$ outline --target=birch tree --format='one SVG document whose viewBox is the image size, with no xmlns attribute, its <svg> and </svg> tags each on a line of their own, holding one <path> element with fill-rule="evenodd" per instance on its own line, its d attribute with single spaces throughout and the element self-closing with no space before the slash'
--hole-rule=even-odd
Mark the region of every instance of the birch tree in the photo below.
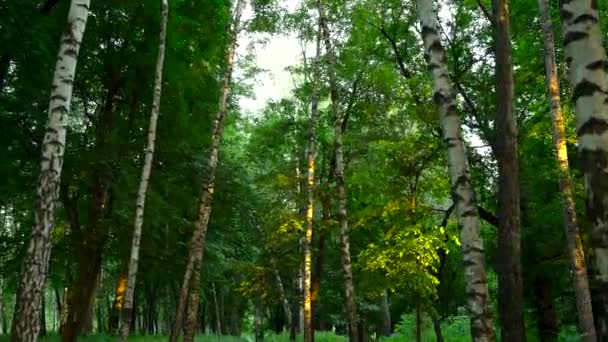
<svg viewBox="0 0 608 342">
<path fill-rule="evenodd" d="M 417 0 L 417 10 L 421 25 L 421 32 L 425 55 L 431 74 L 434 93 L 434 98 L 439 110 L 443 139 L 446 145 L 452 195 L 455 204 L 458 224 L 461 228 L 461 240 L 464 262 L 465 286 L 471 323 L 471 333 L 474 342 L 488 342 L 495 341 L 492 316 L 490 309 L 490 300 L 485 269 L 485 259 L 482 241 L 480 237 L 480 224 L 474 197 L 460 124 L 460 117 L 457 110 L 455 98 L 449 76 L 445 51 L 440 41 L 437 18 L 434 11 L 432 0 Z"/>
<path fill-rule="evenodd" d="M 61 38 L 59 51 L 53 77 L 48 114 L 48 119 L 42 145 L 41 166 L 34 210 L 34 224 L 23 263 L 21 277 L 19 282 L 11 335 L 12 341 L 37 341 L 40 329 L 41 306 L 46 281 L 46 277 L 52 245 L 51 236 L 54 226 L 56 202 L 59 196 L 60 181 L 63 164 L 63 159 L 66 140 L 66 130 L 71 101 L 77 61 L 81 43 L 84 33 L 89 12 L 90 0 L 71 0 L 66 27 Z"/>
<path fill-rule="evenodd" d="M 591 224 L 591 242 L 593 261 L 591 265 L 592 286 L 591 291 L 594 306 L 596 330 L 599 340 L 608 340 L 608 131 L 608 72 L 606 68 L 607 56 L 602 41 L 602 34 L 599 22 L 598 2 L 593 0 L 560 1 L 560 11 L 562 22 L 563 41 L 566 61 L 568 65 L 568 78 L 573 91 L 572 100 L 575 108 L 577 133 L 587 198 L 586 203 L 588 220 Z"/>
<path fill-rule="evenodd" d="M 219 150 L 228 108 L 228 100 L 230 96 L 238 34 L 240 29 L 242 12 L 245 5 L 245 0 L 238 0 L 235 11 L 234 20 L 231 32 L 231 41 L 227 53 L 227 64 L 216 115 L 213 124 L 211 143 L 208 154 L 206 169 L 207 174 L 203 182 L 201 195 L 199 203 L 198 215 L 193 235 L 190 244 L 188 260 L 181 289 L 173 327 L 169 340 L 171 342 L 176 341 L 183 322 L 186 305 L 188 309 L 186 325 L 184 333 L 184 342 L 193 342 L 198 318 L 198 311 L 200 287 L 200 269 L 202 265 L 206 234 L 211 210 L 211 206 L 214 189 Z"/>
<path fill-rule="evenodd" d="M 346 202 L 346 197 L 344 171 L 343 132 L 342 126 L 343 118 L 342 112 L 340 108 L 338 88 L 335 69 L 336 65 L 336 58 L 330 36 L 328 21 L 323 2 L 319 0 L 318 4 L 319 18 L 327 55 L 328 70 L 330 86 L 330 93 L 332 108 L 334 115 L 334 138 L 335 158 L 336 162 L 335 167 L 335 176 L 338 199 L 338 215 L 340 230 L 341 251 L 344 282 L 344 286 L 349 338 L 351 342 L 358 340 L 357 324 L 358 323 L 353 280 L 348 221 Z"/>
<path fill-rule="evenodd" d="M 317 122 L 319 110 L 319 91 L 320 71 L 319 60 L 321 53 L 321 22 L 319 21 L 316 40 L 316 57 L 313 68 L 313 72 L 311 102 L 310 127 L 307 149 L 306 207 L 305 211 L 306 215 L 305 237 L 303 245 L 304 262 L 303 295 L 304 331 L 304 342 L 310 342 L 314 341 L 313 311 L 312 286 L 312 253 L 314 214 L 315 171 L 317 128 Z"/>
<path fill-rule="evenodd" d="M 159 116 L 162 87 L 163 68 L 165 55 L 167 26 L 169 6 L 168 0 L 161 0 L 161 24 L 159 36 L 159 46 L 155 74 L 154 91 L 152 108 L 149 122 L 147 147 L 145 151 L 145 158 L 137 196 L 134 228 L 133 232 L 128 272 L 126 293 L 124 302 L 123 317 L 120 339 L 124 342 L 129 334 L 132 318 L 133 300 L 139 261 L 139 249 L 141 238 L 144 215 L 145 203 L 154 154 L 158 116 Z"/>
</svg>

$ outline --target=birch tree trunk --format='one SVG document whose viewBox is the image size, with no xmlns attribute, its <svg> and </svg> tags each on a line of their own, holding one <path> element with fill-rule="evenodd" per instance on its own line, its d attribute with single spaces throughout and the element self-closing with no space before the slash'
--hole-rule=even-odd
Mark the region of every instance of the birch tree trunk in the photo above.
<svg viewBox="0 0 608 342">
<path fill-rule="evenodd" d="M 350 250 L 350 243 L 346 199 L 344 172 L 342 113 L 340 109 L 338 89 L 335 70 L 336 60 L 335 52 L 332 46 L 328 24 L 328 19 L 326 15 L 323 2 L 319 0 L 318 4 L 319 18 L 327 54 L 331 101 L 334 114 L 334 138 L 336 163 L 335 168 L 335 175 L 338 198 L 338 215 L 340 227 L 340 234 L 341 250 L 347 318 L 349 340 L 353 342 L 358 340 L 358 326 L 357 309 L 355 298 L 352 269 Z"/>
<path fill-rule="evenodd" d="M 54 73 L 49 106 L 46 130 L 42 144 L 41 170 L 38 182 L 37 196 L 34 211 L 34 224 L 23 264 L 21 277 L 19 282 L 12 329 L 11 340 L 33 342 L 37 341 L 40 327 L 40 315 L 42 300 L 51 250 L 51 235 L 54 225 L 55 205 L 58 198 L 66 137 L 66 127 L 71 103 L 73 86 L 79 49 L 84 33 L 89 12 L 90 0 L 72 0 L 70 6 L 66 28 L 62 35 L 60 46 Z"/>
<path fill-rule="evenodd" d="M 145 153 L 145 158 L 137 196 L 135 218 L 127 280 L 127 286 L 124 304 L 123 315 L 120 338 L 122 342 L 126 341 L 129 334 L 133 305 L 133 296 L 135 288 L 138 268 L 139 252 L 144 216 L 145 203 L 148 186 L 154 155 L 157 125 L 160 107 L 162 84 L 163 69 L 165 54 L 167 26 L 169 6 L 168 0 L 161 0 L 161 21 L 157 61 L 156 65 L 153 101 L 149 124 L 147 146 Z"/>
<path fill-rule="evenodd" d="M 608 131 L 608 77 L 606 52 L 602 44 L 602 33 L 599 23 L 598 0 L 572 0 L 560 2 L 560 10 L 564 40 L 565 55 L 569 70 L 568 76 L 573 92 L 572 100 L 575 108 L 577 133 L 587 196 L 587 214 L 591 227 L 591 244 L 593 256 L 590 271 L 592 277 L 591 292 L 595 316 L 596 332 L 600 341 L 608 341 Z"/>
<path fill-rule="evenodd" d="M 565 124 L 561 105 L 559 80 L 555 55 L 553 31 L 551 20 L 551 9 L 549 0 L 538 0 L 544 42 L 545 58 L 546 83 L 553 128 L 553 142 L 559 173 L 559 183 L 562 200 L 564 223 L 566 233 L 567 247 L 570 258 L 573 275 L 573 283 L 576 300 L 579 328 L 582 341 L 596 341 L 596 336 L 588 280 L 584 251 L 579 233 L 574 196 L 574 191 L 569 169 L 569 164 L 565 134 Z"/>
<path fill-rule="evenodd" d="M 417 0 L 417 7 L 420 23 L 425 55 L 432 78 L 434 93 L 434 99 L 439 109 L 443 138 L 446 144 L 452 196 L 456 208 L 457 220 L 461 230 L 460 234 L 464 264 L 465 287 L 471 323 L 471 333 L 474 342 L 490 342 L 495 340 L 492 316 L 490 309 L 490 301 L 485 270 L 485 258 L 483 248 L 483 243 L 480 237 L 480 224 L 474 197 L 460 124 L 460 118 L 457 110 L 455 98 L 449 77 L 445 51 L 439 39 L 437 18 L 434 11 L 432 0 Z"/>
<path fill-rule="evenodd" d="M 184 312 L 187 304 L 188 312 L 184 335 L 184 342 L 193 342 L 196 327 L 200 287 L 200 270 L 202 263 L 206 235 L 210 214 L 215 182 L 215 176 L 218 160 L 219 147 L 221 140 L 227 112 L 228 100 L 230 95 L 237 43 L 238 34 L 240 29 L 242 11 L 245 5 L 245 0 L 238 0 L 236 7 L 232 32 L 232 39 L 227 55 L 227 65 L 215 120 L 213 124 L 212 139 L 208 157 L 206 170 L 207 174 L 206 178 L 203 182 L 201 198 L 199 204 L 198 217 L 196 222 L 193 236 L 190 244 L 188 261 L 181 289 L 180 296 L 177 308 L 175 322 L 170 337 L 170 342 L 176 342 L 183 320 Z"/>
<path fill-rule="evenodd" d="M 501 335 L 504 342 L 526 342 L 524 315 L 523 282 L 521 262 L 521 242 L 518 149 L 518 130 L 517 123 L 513 115 L 514 88 L 513 75 L 512 52 L 510 36 L 509 0 L 492 0 L 494 22 L 495 70 L 495 84 L 497 108 L 496 117 L 496 147 L 499 175 L 499 189 L 498 200 L 499 214 L 498 243 L 498 268 L 499 274 L 498 293 L 499 310 L 502 323 Z"/>
<path fill-rule="evenodd" d="M 315 179 L 315 171 L 317 128 L 319 97 L 320 68 L 318 59 L 319 60 L 321 53 L 321 24 L 319 23 L 317 32 L 316 43 L 316 58 L 314 64 L 311 99 L 310 129 L 307 150 L 307 175 L 306 192 L 307 196 L 306 201 L 306 219 L 305 238 L 303 242 L 304 266 L 303 286 L 304 342 L 314 342 L 313 309 L 312 304 L 313 300 L 312 295 L 312 251 L 313 235 L 314 203 Z"/>
</svg>

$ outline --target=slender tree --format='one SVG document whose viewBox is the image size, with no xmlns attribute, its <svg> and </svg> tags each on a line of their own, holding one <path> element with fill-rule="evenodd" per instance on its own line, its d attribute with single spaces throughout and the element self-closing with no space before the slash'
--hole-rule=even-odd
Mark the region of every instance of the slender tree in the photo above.
<svg viewBox="0 0 608 342">
<path fill-rule="evenodd" d="M 311 99 L 310 129 L 307 150 L 307 163 L 306 202 L 306 224 L 305 237 L 303 245 L 304 265 L 303 289 L 304 339 L 305 342 L 310 342 L 314 341 L 313 311 L 312 286 L 312 254 L 314 211 L 315 173 L 317 126 L 319 99 L 320 66 L 318 61 L 321 54 L 321 22 L 319 19 L 316 41 L 316 58 L 314 64 Z"/>
<path fill-rule="evenodd" d="M 495 340 L 485 268 L 485 260 L 482 241 L 480 237 L 480 224 L 474 197 L 460 124 L 460 118 L 456 105 L 455 97 L 449 77 L 445 51 L 439 38 L 437 18 L 433 8 L 433 0 L 417 0 L 417 8 L 421 26 L 421 33 L 426 58 L 432 78 L 435 101 L 439 109 L 443 138 L 446 145 L 452 195 L 455 204 L 458 224 L 461 228 L 461 239 L 464 262 L 465 286 L 471 322 L 471 332 L 474 342 L 490 342 Z"/>
<path fill-rule="evenodd" d="M 157 61 L 155 72 L 154 92 L 152 108 L 149 123 L 147 147 L 145 153 L 145 158 L 137 196 L 134 228 L 133 232 L 127 282 L 127 286 L 123 311 L 123 318 L 120 337 L 123 342 L 125 341 L 129 334 L 131 322 L 133 306 L 133 299 L 136 281 L 139 259 L 139 250 L 141 238 L 144 215 L 145 203 L 154 154 L 158 116 L 159 115 L 162 87 L 163 68 L 165 55 L 167 26 L 169 6 L 168 0 L 161 0 L 161 23 L 159 37 L 159 43 Z"/>
<path fill-rule="evenodd" d="M 570 258 L 573 275 L 573 283 L 577 307 L 579 327 L 582 341 L 596 341 L 596 336 L 584 251 L 580 237 L 574 198 L 574 191 L 569 169 L 569 162 L 566 143 L 564 118 L 561 105 L 559 80 L 554 48 L 554 39 L 551 18 L 551 8 L 548 0 L 538 0 L 545 53 L 545 64 L 547 95 L 552 119 L 553 133 L 553 143 L 555 151 L 555 156 L 559 170 L 559 183 L 562 199 L 564 222 L 568 251 Z"/>
<path fill-rule="evenodd" d="M 338 217 L 339 221 L 342 263 L 344 280 L 344 284 L 349 340 L 353 342 L 358 340 L 358 327 L 357 308 L 355 298 L 350 250 L 350 242 L 346 201 L 346 196 L 344 172 L 343 131 L 342 125 L 343 119 L 342 111 L 340 109 L 338 87 L 335 68 L 336 66 L 336 55 L 331 41 L 328 20 L 324 6 L 323 1 L 319 0 L 318 4 L 319 18 L 327 55 L 328 70 L 330 86 L 330 93 L 332 108 L 334 115 L 334 138 L 335 158 L 336 162 L 335 167 L 335 175 L 338 200 Z"/>
<path fill-rule="evenodd" d="M 66 138 L 66 129 L 72 96 L 73 86 L 79 50 L 84 33 L 89 12 L 90 0 L 72 0 L 69 8 L 67 24 L 62 36 L 53 78 L 48 113 L 48 119 L 42 145 L 41 169 L 38 184 L 34 214 L 34 224 L 23 264 L 21 276 L 19 283 L 12 329 L 12 341 L 37 341 L 40 329 L 40 314 L 52 244 L 51 236 L 54 226 L 56 200 L 58 199 Z"/>
<path fill-rule="evenodd" d="M 238 35 L 240 29 L 242 12 L 245 5 L 245 0 L 238 0 L 235 11 L 234 20 L 231 32 L 231 42 L 227 52 L 227 63 L 216 116 L 214 122 L 206 169 L 207 174 L 203 182 L 202 191 L 199 203 L 198 215 L 190 245 L 188 259 L 175 316 L 175 321 L 169 338 L 170 342 L 175 342 L 183 323 L 184 312 L 187 305 L 188 310 L 187 321 L 184 333 L 184 342 L 193 342 L 197 323 L 200 287 L 200 271 L 202 264 L 207 229 L 211 210 L 211 206 L 214 189 L 219 149 L 228 108 L 228 100 L 230 96 Z"/>
<path fill-rule="evenodd" d="M 279 294 L 280 299 L 288 326 L 291 327 L 293 318 L 291 307 L 286 293 L 282 278 L 279 272 L 279 266 L 275 255 L 271 251 L 269 256 L 270 264 Z M 263 237 L 264 232 L 262 228 L 259 224 L 256 224 L 256 229 Z M 257 309 L 257 305 L 260 300 L 256 300 L 255 304 Z"/>
<path fill-rule="evenodd" d="M 591 243 L 593 258 L 590 268 L 592 279 L 591 293 L 597 334 L 600 341 L 608 341 L 608 132 L 608 72 L 606 68 L 607 55 L 602 42 L 602 34 L 599 22 L 598 0 L 573 0 L 560 2 L 560 10 L 566 61 L 569 69 L 568 76 L 573 92 L 572 100 L 575 107 L 577 134 L 587 199 L 586 203 L 588 220 L 591 224 Z"/>
<path fill-rule="evenodd" d="M 501 332 L 503 341 L 526 342 L 524 316 L 523 281 L 521 263 L 521 238 L 519 193 L 518 128 L 513 113 L 514 90 L 511 39 L 510 34 L 509 0 L 492 0 L 494 25 L 495 67 L 496 72 L 495 83 L 497 105 L 496 122 L 496 156 L 498 161 L 499 179 L 499 193 L 498 197 L 499 215 L 498 241 L 499 297 L 499 310 L 503 328 Z"/>
</svg>

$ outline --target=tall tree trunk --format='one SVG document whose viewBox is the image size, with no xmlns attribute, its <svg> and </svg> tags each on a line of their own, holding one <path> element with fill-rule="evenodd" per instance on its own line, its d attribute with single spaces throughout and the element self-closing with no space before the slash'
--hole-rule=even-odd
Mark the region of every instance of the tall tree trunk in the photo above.
<svg viewBox="0 0 608 342">
<path fill-rule="evenodd" d="M 87 324 L 90 310 L 93 304 L 101 268 L 103 250 L 108 234 L 108 226 L 104 221 L 112 209 L 112 200 L 110 180 L 103 166 L 98 166 L 93 172 L 93 181 L 94 185 L 90 213 L 90 226 L 85 236 L 82 236 L 82 244 L 79 253 L 77 277 L 72 286 L 71 297 L 71 304 L 68 309 L 66 324 L 62 334 L 62 339 L 66 342 L 76 341 L 77 336 Z M 107 144 L 106 135 L 111 129 L 112 104 L 109 99 L 113 98 L 113 95 L 118 88 L 112 88 L 108 92 L 105 108 L 100 115 L 100 120 L 97 126 L 97 138 L 96 149 L 101 152 Z"/>
<path fill-rule="evenodd" d="M 420 298 L 418 298 L 416 302 L 416 342 L 422 342 L 422 328 L 423 330 L 422 314 Z"/>
<path fill-rule="evenodd" d="M 565 126 L 560 97 L 560 87 L 554 48 L 554 40 L 551 19 L 551 8 L 548 0 L 538 0 L 544 41 L 545 55 L 546 83 L 553 127 L 553 143 L 559 171 L 559 183 L 562 200 L 564 223 L 567 242 L 567 247 L 570 258 L 573 275 L 573 284 L 576 300 L 576 304 L 578 315 L 579 330 L 583 341 L 596 341 L 596 336 L 584 251 L 578 228 L 573 186 L 569 170 L 569 164 L 565 134 Z"/>
<path fill-rule="evenodd" d="M 6 320 L 5 305 L 5 301 L 4 282 L 2 277 L 0 277 L 0 322 L 1 330 L 3 334 L 7 334 L 8 333 L 8 329 Z"/>
<path fill-rule="evenodd" d="M 546 342 L 553 342 L 557 341 L 559 332 L 557 312 L 553 303 L 552 286 L 550 280 L 542 276 L 534 279 L 534 289 L 537 323 L 541 341 Z M 584 341 L 591 341 L 589 338 Z"/>
<path fill-rule="evenodd" d="M 41 171 L 39 177 L 34 216 L 34 224 L 23 264 L 21 276 L 18 287 L 11 337 L 11 341 L 37 341 L 40 327 L 41 298 L 43 293 L 51 250 L 51 234 L 54 225 L 55 205 L 58 198 L 66 137 L 66 130 L 78 55 L 88 16 L 90 0 L 72 0 L 68 14 L 68 23 L 62 37 L 54 74 L 49 106 L 47 126 L 42 145 Z"/>
<path fill-rule="evenodd" d="M 387 336 L 391 335 L 392 331 L 392 327 L 390 310 L 388 290 L 384 289 L 381 301 L 381 328 L 380 335 Z"/>
<path fill-rule="evenodd" d="M 184 342 L 193 342 L 198 312 L 200 285 L 200 269 L 202 264 L 206 234 L 211 210 L 211 204 L 213 195 L 219 148 L 227 112 L 228 100 L 230 95 L 238 33 L 240 29 L 240 20 L 245 0 L 239 0 L 237 4 L 232 31 L 232 39 L 227 57 L 227 65 L 217 112 L 213 126 L 212 139 L 207 162 L 207 176 L 203 183 L 202 192 L 199 205 L 198 216 L 189 250 L 189 255 L 176 313 L 176 317 L 174 327 L 170 336 L 170 342 L 175 342 L 179 332 L 179 328 L 182 324 L 184 312 L 187 304 L 188 312 L 184 334 Z"/>
<path fill-rule="evenodd" d="M 65 342 L 75 341 L 77 336 L 85 325 L 88 312 L 93 303 L 101 268 L 104 246 L 109 234 L 109 226 L 106 221 L 113 208 L 112 173 L 107 163 L 97 161 L 92 171 L 92 185 L 87 231 L 80 230 L 75 232 L 80 246 L 78 253 L 76 280 L 72 285 L 70 293 L 72 297 L 68 312 L 65 328 L 61 336 Z M 98 112 L 98 118 L 95 128 L 95 138 L 94 153 L 101 155 L 107 153 L 111 134 L 114 128 L 115 122 L 114 118 L 116 114 L 114 103 L 122 85 L 122 81 L 115 69 L 110 65 L 105 79 L 107 92 Z"/>
<path fill-rule="evenodd" d="M 317 32 L 316 43 L 316 57 L 313 74 L 311 100 L 310 128 L 309 137 L 307 148 L 307 182 L 306 220 L 305 237 L 303 243 L 304 266 L 303 267 L 303 286 L 304 342 L 310 342 L 314 341 L 314 336 L 312 296 L 312 246 L 313 240 L 314 206 L 315 175 L 316 144 L 319 97 L 318 84 L 320 80 L 320 68 L 318 60 L 321 53 L 321 27 L 319 23 Z"/>
<path fill-rule="evenodd" d="M 496 140 L 499 175 L 499 193 L 498 197 L 499 215 L 498 241 L 499 305 L 499 311 L 503 329 L 501 330 L 502 342 L 526 342 L 524 316 L 523 283 L 521 264 L 520 208 L 519 200 L 518 129 L 513 113 L 514 88 L 512 58 L 510 35 L 509 0 L 493 0 L 494 36 L 496 74 L 495 79 L 495 85 L 497 105 L 496 122 Z"/>
<path fill-rule="evenodd" d="M 222 329 L 221 320 L 220 307 L 215 284 L 214 282 L 212 285 L 212 293 L 214 302 L 215 322 L 215 330 L 217 335 L 222 335 Z"/>
<path fill-rule="evenodd" d="M 435 308 L 431 306 L 427 311 L 431 317 L 436 338 L 436 342 L 444 342 L 444 339 L 442 333 L 441 322 L 442 320 L 440 316 Z"/>
<path fill-rule="evenodd" d="M 155 76 L 154 91 L 152 109 L 149 121 L 148 138 L 144 164 L 142 170 L 136 203 L 136 209 L 127 282 L 127 286 L 124 306 L 120 340 L 124 342 L 129 335 L 129 331 L 134 289 L 136 284 L 139 256 L 139 252 L 144 216 L 145 202 L 154 154 L 158 116 L 159 115 L 162 87 L 162 79 L 165 54 L 166 38 L 168 15 L 169 7 L 168 0 L 161 0 L 161 24 L 159 38 L 158 54 L 155 72 Z"/>
<path fill-rule="evenodd" d="M 318 4 L 319 18 L 327 54 L 331 101 L 334 114 L 334 134 L 335 156 L 336 160 L 335 173 L 336 184 L 338 199 L 338 215 L 340 227 L 340 233 L 342 264 L 344 280 L 344 286 L 349 340 L 353 342 L 358 340 L 358 334 L 357 329 L 358 325 L 357 310 L 355 299 L 354 286 L 350 249 L 350 242 L 347 211 L 344 171 L 343 132 L 342 122 L 343 122 L 342 112 L 340 109 L 338 88 L 335 68 L 337 63 L 334 49 L 332 45 L 328 23 L 323 2 L 318 0 Z"/>
<path fill-rule="evenodd" d="M 5 52 L 0 55 L 0 95 L 2 94 L 5 86 L 6 85 L 10 67 L 11 57 L 9 53 Z"/>
<path fill-rule="evenodd" d="M 263 319 L 263 311 L 262 302 L 261 298 L 257 298 L 254 303 L 255 308 L 254 319 L 254 326 L 255 342 L 263 342 L 264 338 Z"/>
<path fill-rule="evenodd" d="M 562 29 L 564 36 L 565 55 L 569 70 L 568 76 L 573 92 L 572 100 L 575 107 L 577 133 L 587 196 L 587 214 L 591 227 L 591 244 L 593 255 L 590 271 L 592 277 L 591 290 L 597 335 L 599 341 L 608 341 L 608 135 L 606 131 L 608 127 L 608 72 L 605 68 L 608 59 L 602 43 L 602 34 L 599 22 L 598 0 L 573 0 L 560 2 L 561 7 Z"/>
<path fill-rule="evenodd" d="M 437 18 L 433 9 L 433 0 L 417 0 L 417 7 L 421 25 L 421 30 L 425 53 L 430 72 L 432 77 L 435 101 L 439 108 L 443 138 L 447 148 L 447 153 L 452 195 L 456 210 L 458 224 L 461 228 L 461 240 L 464 263 L 465 287 L 471 323 L 471 334 L 475 342 L 489 342 L 495 339 L 485 267 L 485 258 L 483 248 L 483 243 L 480 236 L 480 223 L 474 197 L 460 124 L 460 118 L 457 110 L 455 98 L 449 77 L 445 51 L 439 39 Z"/>
</svg>

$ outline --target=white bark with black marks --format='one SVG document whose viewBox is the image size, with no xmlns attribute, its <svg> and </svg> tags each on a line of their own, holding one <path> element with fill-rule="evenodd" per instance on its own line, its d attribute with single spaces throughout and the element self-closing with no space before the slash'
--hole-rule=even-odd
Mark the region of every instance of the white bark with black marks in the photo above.
<svg viewBox="0 0 608 342">
<path fill-rule="evenodd" d="M 594 305 L 596 331 L 599 340 L 608 340 L 608 71 L 607 73 L 608 61 L 602 41 L 602 34 L 599 22 L 598 0 L 562 0 L 560 9 L 565 56 L 568 67 L 568 76 L 573 92 L 572 100 L 575 107 L 577 133 L 587 199 L 587 215 L 591 225 L 592 262 L 590 266 L 591 282 L 591 294 Z"/>
<path fill-rule="evenodd" d="M 152 108 L 149 123 L 146 149 L 144 163 L 140 180 L 136 203 L 136 208 L 134 226 L 128 272 L 127 283 L 123 312 L 123 319 L 120 338 L 122 342 L 126 341 L 130 331 L 131 320 L 133 307 L 133 299 L 138 268 L 140 243 L 141 239 L 146 196 L 153 162 L 155 147 L 157 124 L 160 108 L 162 88 L 163 69 L 165 56 L 166 44 L 166 39 L 169 5 L 168 0 L 161 0 L 161 23 L 159 37 L 159 43 L 157 61 L 155 71 L 154 91 Z"/>
<path fill-rule="evenodd" d="M 200 287 L 200 270 L 202 265 L 205 242 L 215 184 L 215 177 L 218 161 L 219 148 L 222 136 L 228 109 L 228 101 L 231 92 L 232 76 L 235 63 L 235 56 L 238 43 L 238 35 L 240 30 L 242 13 L 246 3 L 246 0 L 238 0 L 235 12 L 233 26 L 231 31 L 232 39 L 227 54 L 227 64 L 217 111 L 213 125 L 211 144 L 209 151 L 206 170 L 207 174 L 203 182 L 197 219 L 193 235 L 190 244 L 188 261 L 182 285 L 174 322 L 169 341 L 174 342 L 176 341 L 183 322 L 186 306 L 188 310 L 183 342 L 193 342 L 197 323 Z"/>
<path fill-rule="evenodd" d="M 46 129 L 42 143 L 41 166 L 34 211 L 34 224 L 23 264 L 21 276 L 18 287 L 17 298 L 12 328 L 11 340 L 15 342 L 19 341 L 28 342 L 37 341 L 40 329 L 40 313 L 51 249 L 51 236 L 54 224 L 56 203 L 59 196 L 60 180 L 62 170 L 66 137 L 66 129 L 72 97 L 73 86 L 78 56 L 89 13 L 90 0 L 72 0 L 69 8 L 67 24 L 61 38 L 59 51 L 53 77 Z"/>
<path fill-rule="evenodd" d="M 347 206 L 344 171 L 343 130 L 342 125 L 343 121 L 343 113 L 340 109 L 338 87 L 335 68 L 337 63 L 336 56 L 331 39 L 328 22 L 328 18 L 325 11 L 323 2 L 319 0 L 318 7 L 320 24 L 322 28 L 323 37 L 327 54 L 328 71 L 330 86 L 330 93 L 332 108 L 334 115 L 334 138 L 335 158 L 336 162 L 335 169 L 335 176 L 338 199 L 338 216 L 339 220 L 342 264 L 343 271 L 347 321 L 349 340 L 353 342 L 359 340 L 357 307 L 356 303 L 350 249 L 350 233 L 348 223 Z"/>
<path fill-rule="evenodd" d="M 433 6 L 433 0 L 417 0 L 417 8 L 420 21 L 425 55 L 432 78 L 434 97 L 439 109 L 443 138 L 447 148 L 447 153 L 452 195 L 456 208 L 457 219 L 461 230 L 461 240 L 464 263 L 465 287 L 471 323 L 471 332 L 474 342 L 490 342 L 495 341 L 495 337 L 485 268 L 485 259 L 482 241 L 480 235 L 480 224 L 474 197 L 460 124 L 460 117 L 457 111 L 455 98 L 449 76 L 445 51 L 439 39 L 437 18 Z"/>
</svg>

